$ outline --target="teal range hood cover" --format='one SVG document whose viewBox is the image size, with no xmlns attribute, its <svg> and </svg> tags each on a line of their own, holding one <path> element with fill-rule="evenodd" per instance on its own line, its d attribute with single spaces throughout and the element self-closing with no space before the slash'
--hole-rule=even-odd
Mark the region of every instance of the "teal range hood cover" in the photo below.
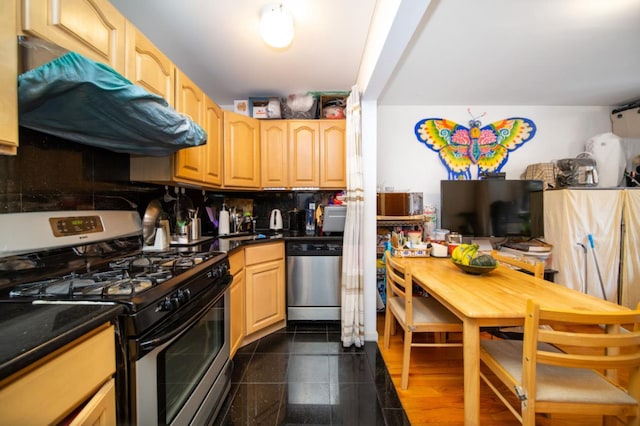
<svg viewBox="0 0 640 426">
<path fill-rule="evenodd" d="M 207 133 L 188 116 L 179 113 L 169 106 L 165 99 L 133 84 L 110 67 L 94 61 L 74 52 L 70 52 L 45 64 L 18 75 L 19 125 L 73 141 L 123 153 L 154 156 L 165 156 L 180 149 L 206 144 Z"/>
</svg>

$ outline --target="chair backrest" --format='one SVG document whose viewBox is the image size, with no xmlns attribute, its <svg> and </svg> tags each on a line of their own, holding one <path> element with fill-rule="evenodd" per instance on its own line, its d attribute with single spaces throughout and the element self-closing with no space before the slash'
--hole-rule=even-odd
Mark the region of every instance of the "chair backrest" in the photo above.
<svg viewBox="0 0 640 426">
<path fill-rule="evenodd" d="M 534 264 L 521 260 L 517 259 L 513 257 L 501 254 L 497 250 L 492 250 L 491 255 L 496 260 L 501 263 L 510 265 L 523 270 L 527 271 L 531 273 L 537 278 L 544 278 L 544 262 L 538 261 Z"/>
<path fill-rule="evenodd" d="M 586 368 L 607 372 L 613 383 L 615 376 L 611 370 L 630 369 L 640 366 L 640 303 L 636 310 L 623 311 L 614 313 L 610 312 L 555 310 L 542 308 L 539 303 L 529 300 L 527 304 L 523 348 L 523 371 L 522 384 L 529 395 L 536 395 L 535 383 L 536 363 L 575 368 Z M 565 352 L 551 351 L 540 343 L 548 343 L 561 349 Z M 543 324 L 548 324 L 552 327 L 539 327 Z"/>
<path fill-rule="evenodd" d="M 404 299 L 405 313 L 406 315 L 405 320 L 407 325 L 413 325 L 412 286 L 412 276 L 410 266 L 402 263 L 393 258 L 390 251 L 385 251 L 385 263 L 387 287 L 387 299 L 396 296 Z"/>
</svg>

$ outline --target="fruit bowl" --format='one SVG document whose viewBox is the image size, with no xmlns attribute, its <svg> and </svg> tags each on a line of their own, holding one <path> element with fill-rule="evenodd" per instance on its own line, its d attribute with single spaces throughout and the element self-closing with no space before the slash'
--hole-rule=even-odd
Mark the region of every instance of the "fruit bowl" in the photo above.
<svg viewBox="0 0 640 426">
<path fill-rule="evenodd" d="M 490 266 L 486 266 L 466 265 L 453 260 L 452 261 L 453 264 L 466 273 L 474 275 L 479 275 L 491 272 L 493 270 L 498 266 L 496 265 Z"/>
</svg>

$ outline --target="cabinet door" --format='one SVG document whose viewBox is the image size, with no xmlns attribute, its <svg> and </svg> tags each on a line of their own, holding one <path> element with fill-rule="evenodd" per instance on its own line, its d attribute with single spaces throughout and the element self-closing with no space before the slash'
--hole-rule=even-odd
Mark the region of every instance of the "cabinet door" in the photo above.
<svg viewBox="0 0 640 426">
<path fill-rule="evenodd" d="M 18 47 L 16 37 L 17 31 L 16 24 L 17 0 L 0 1 L 0 55 L 2 59 L 0 66 L 0 154 L 13 155 L 17 154 L 18 140 L 18 112 L 17 89 L 18 55 Z"/>
<path fill-rule="evenodd" d="M 106 324 L 70 343 L 56 352 L 54 356 L 44 359 L 44 363 L 28 367 L 14 375 L 0 387 L 0 408 L 2 412 L 0 423 L 8 425 L 37 424 L 58 424 L 70 413 L 79 407 L 100 388 L 111 379 L 116 370 L 116 355 L 114 326 Z M 97 401 L 103 397 L 106 404 L 115 404 L 115 400 L 110 400 L 109 393 L 103 394 L 98 393 Z"/>
<path fill-rule="evenodd" d="M 204 161 L 205 165 L 203 178 L 205 182 L 214 186 L 221 186 L 223 177 L 222 175 L 223 151 L 222 145 L 223 127 L 223 113 L 221 108 L 209 98 L 205 96 L 204 111 L 204 129 L 207 134 L 207 143 L 203 148 L 205 157 Z"/>
<path fill-rule="evenodd" d="M 261 163 L 262 177 L 261 181 L 262 187 L 277 188 L 287 187 L 288 183 L 287 175 L 288 165 L 288 159 L 287 154 L 288 150 L 287 135 L 287 122 L 283 120 L 265 120 L 260 123 L 261 135 L 260 141 L 261 147 Z"/>
<path fill-rule="evenodd" d="M 319 187 L 319 124 L 315 121 L 290 121 L 289 126 L 289 184 L 293 187 Z"/>
<path fill-rule="evenodd" d="M 144 88 L 148 91 L 163 97 L 171 106 L 174 106 L 174 73 L 175 67 L 173 63 L 157 48 L 132 24 L 127 21 L 126 66 L 126 72 L 125 77 L 134 83 Z"/>
<path fill-rule="evenodd" d="M 230 305 L 230 322 L 231 345 L 230 356 L 232 357 L 240 346 L 245 334 L 245 272 L 243 270 L 234 275 L 233 281 L 230 290 L 230 296 L 231 300 Z"/>
<path fill-rule="evenodd" d="M 115 379 L 110 379 L 86 404 L 68 425 L 71 426 L 83 426 L 106 425 L 116 425 L 116 404 Z"/>
<path fill-rule="evenodd" d="M 23 0 L 23 16 L 22 28 L 25 33 L 37 36 L 60 46 L 68 50 L 77 52 L 96 61 L 107 64 L 123 75 L 125 74 L 125 17 L 107 0 Z"/>
<path fill-rule="evenodd" d="M 203 121 L 204 101 L 204 93 L 180 70 L 176 69 L 175 77 L 176 87 L 176 111 L 187 115 L 198 124 L 202 126 Z M 186 179 L 197 181 L 202 181 L 204 172 L 206 145 L 182 149 L 176 152 L 175 157 L 175 177 Z"/>
<path fill-rule="evenodd" d="M 346 188 L 346 123 L 343 119 L 342 120 L 326 121 L 320 122 L 320 188 Z"/>
<path fill-rule="evenodd" d="M 223 183 L 224 187 L 245 188 L 260 188 L 260 159 L 259 120 L 225 110 L 224 116 L 223 146 L 224 158 L 224 176 Z"/>
<path fill-rule="evenodd" d="M 285 299 L 284 260 L 270 261 L 245 267 L 246 291 L 246 334 L 248 335 L 285 319 Z"/>
</svg>

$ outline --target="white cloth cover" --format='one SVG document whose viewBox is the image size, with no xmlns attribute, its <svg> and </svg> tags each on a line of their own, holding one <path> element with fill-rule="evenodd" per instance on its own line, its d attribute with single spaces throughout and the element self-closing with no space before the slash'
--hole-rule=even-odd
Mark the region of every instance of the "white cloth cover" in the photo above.
<svg viewBox="0 0 640 426">
<path fill-rule="evenodd" d="M 596 297 L 603 298 L 594 256 L 594 252 L 600 269 L 607 300 L 618 303 L 618 286 L 622 215 L 625 189 L 560 189 L 544 191 L 544 219 L 545 241 L 553 245 L 552 256 L 552 268 L 558 271 L 555 277 L 555 282 Z M 590 233 L 594 238 L 594 250 L 590 246 L 588 237 Z M 580 245 L 586 246 L 586 254 Z"/>
<path fill-rule="evenodd" d="M 585 147 L 586 151 L 592 154 L 597 163 L 598 181 L 598 187 L 603 188 L 607 188 L 620 186 L 624 182 L 623 178 L 626 160 L 625 151 L 622 145 L 620 137 L 612 133 L 604 133 L 592 137 L 586 143 Z"/>
<path fill-rule="evenodd" d="M 362 157 L 362 138 L 360 100 L 358 86 L 353 86 L 350 95 L 347 100 L 346 127 L 347 159 L 347 189 L 346 198 L 347 210 L 343 240 L 342 277 L 341 286 L 342 290 L 341 317 L 341 338 L 344 348 L 355 344 L 358 348 L 365 344 L 364 327 L 364 309 L 363 242 L 364 226 L 363 222 L 364 214 L 364 187 Z"/>
<path fill-rule="evenodd" d="M 636 189 L 626 189 L 625 192 L 623 213 L 625 228 L 623 240 L 622 270 L 621 289 L 621 299 L 620 303 L 630 308 L 635 308 L 640 300 L 640 197 L 640 188 Z"/>
</svg>

